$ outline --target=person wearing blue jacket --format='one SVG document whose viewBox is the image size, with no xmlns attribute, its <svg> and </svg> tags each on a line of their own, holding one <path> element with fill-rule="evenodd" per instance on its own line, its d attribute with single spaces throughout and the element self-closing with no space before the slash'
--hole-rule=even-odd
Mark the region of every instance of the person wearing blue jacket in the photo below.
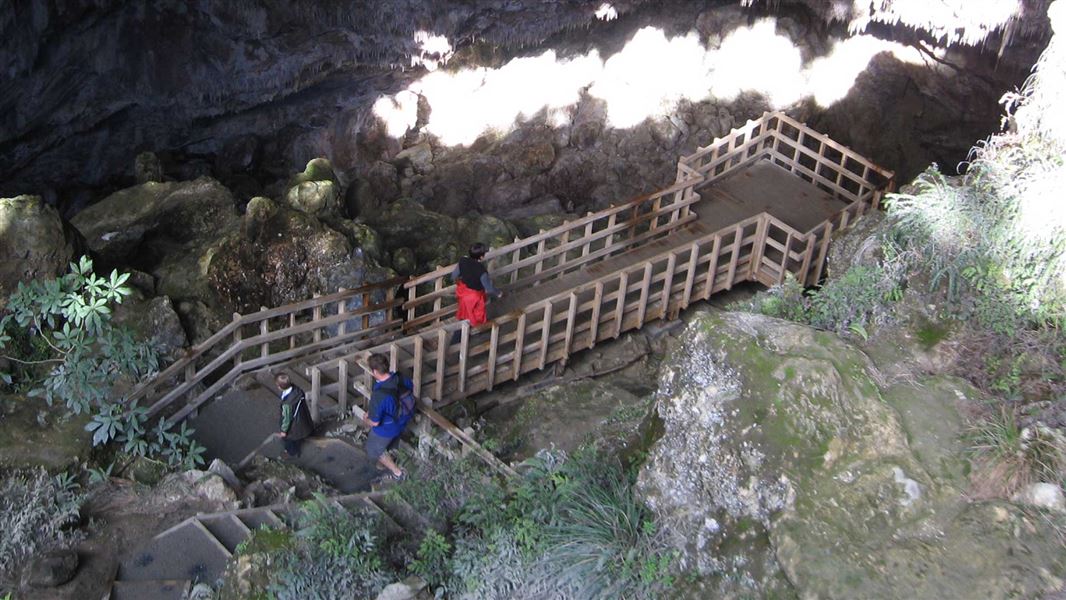
<svg viewBox="0 0 1066 600">
<path fill-rule="evenodd" d="M 367 361 L 374 381 L 368 410 L 362 420 L 371 429 L 367 436 L 366 451 L 369 460 L 375 461 L 390 472 L 392 477 L 397 480 L 403 480 L 407 474 L 396 465 L 387 451 L 395 447 L 411 416 L 410 411 L 405 414 L 401 402 L 401 396 L 404 389 L 410 389 L 410 382 L 405 382 L 398 374 L 389 371 L 389 358 L 381 354 L 372 354 Z"/>
</svg>

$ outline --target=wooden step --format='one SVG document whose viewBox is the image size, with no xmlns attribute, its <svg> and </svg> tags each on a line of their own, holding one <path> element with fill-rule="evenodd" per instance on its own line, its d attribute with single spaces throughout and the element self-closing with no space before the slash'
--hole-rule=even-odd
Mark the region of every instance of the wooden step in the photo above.
<svg viewBox="0 0 1066 600">
<path fill-rule="evenodd" d="M 231 513 L 199 517 L 202 523 L 231 553 L 235 552 L 238 545 L 250 537 L 251 533 L 250 528 L 235 515 Z"/>
<path fill-rule="evenodd" d="M 143 581 L 114 581 L 108 599 L 113 600 L 184 600 L 191 588 L 191 580 L 145 580 Z"/>
<path fill-rule="evenodd" d="M 117 579 L 121 581 L 187 580 L 211 583 L 221 576 L 232 553 L 196 518 L 191 518 L 162 533 L 121 563 Z"/>
</svg>

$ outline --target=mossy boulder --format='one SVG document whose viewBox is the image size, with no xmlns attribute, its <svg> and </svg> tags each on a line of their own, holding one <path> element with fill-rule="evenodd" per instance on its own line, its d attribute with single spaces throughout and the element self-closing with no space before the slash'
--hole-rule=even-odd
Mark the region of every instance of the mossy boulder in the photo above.
<svg viewBox="0 0 1066 600">
<path fill-rule="evenodd" d="M 461 244 L 461 250 L 465 252 L 469 246 L 476 242 L 486 243 L 491 248 L 497 248 L 512 243 L 519 234 L 517 228 L 509 222 L 491 215 L 482 215 L 474 213 L 468 216 L 457 218 L 457 224 L 459 231 L 459 240 Z"/>
<path fill-rule="evenodd" d="M 309 214 L 320 216 L 329 216 L 338 214 L 340 206 L 338 185 L 330 181 L 310 181 L 301 183 L 289 189 L 286 195 L 286 201 L 291 207 Z"/>
<path fill-rule="evenodd" d="M 84 429 L 90 417 L 86 415 L 75 416 L 65 420 L 54 419 L 58 411 L 45 405 L 41 400 L 19 396 L 0 396 L 0 468 L 15 468 L 42 467 L 52 472 L 65 470 L 88 460 L 91 450 L 91 434 Z"/>
<path fill-rule="evenodd" d="M 663 364 L 656 404 L 665 432 L 653 446 L 638 479 L 638 490 L 660 515 L 681 553 L 683 564 L 701 575 L 682 595 L 779 595 L 812 598 L 934 597 L 951 598 L 1033 596 L 1051 590 L 1066 574 L 1066 557 L 1055 551 L 1054 534 L 1035 529 L 1036 521 L 1011 506 L 968 502 L 957 485 L 964 461 L 956 435 L 961 425 L 951 399 L 960 386 L 950 381 L 927 382 L 933 391 L 920 402 L 906 395 L 926 391 L 895 388 L 882 395 L 877 369 L 861 351 L 834 335 L 755 314 L 714 312 L 696 313 Z"/>
<path fill-rule="evenodd" d="M 73 255 L 74 247 L 73 233 L 65 229 L 58 212 L 37 196 L 24 195 L 11 198 L 0 198 L 0 300 L 16 289 L 19 282 L 51 278 L 64 272 Z"/>
</svg>

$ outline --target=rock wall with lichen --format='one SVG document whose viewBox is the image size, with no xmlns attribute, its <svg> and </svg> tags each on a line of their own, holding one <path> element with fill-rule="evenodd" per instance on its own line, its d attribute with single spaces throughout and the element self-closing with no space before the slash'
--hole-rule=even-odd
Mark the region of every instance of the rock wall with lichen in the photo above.
<svg viewBox="0 0 1066 600">
<path fill-rule="evenodd" d="M 955 402 L 977 391 L 959 380 L 943 378 L 889 385 L 866 354 L 834 335 L 755 314 L 697 312 L 663 364 L 656 404 L 665 432 L 652 447 L 636 484 L 650 507 L 658 513 L 682 554 L 683 565 L 702 575 L 683 589 L 686 597 L 767 595 L 830 598 L 986 598 L 1033 597 L 1058 590 L 1066 574 L 1066 562 L 1053 529 L 1042 522 L 1045 517 L 1063 526 L 1061 514 L 1042 517 L 1005 502 L 971 502 L 965 494 L 965 460 L 958 442 L 962 427 Z"/>
</svg>

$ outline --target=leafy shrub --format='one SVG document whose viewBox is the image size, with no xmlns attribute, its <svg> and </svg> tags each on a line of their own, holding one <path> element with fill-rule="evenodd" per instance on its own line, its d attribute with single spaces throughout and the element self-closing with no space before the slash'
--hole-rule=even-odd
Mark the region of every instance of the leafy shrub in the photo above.
<svg viewBox="0 0 1066 600">
<path fill-rule="evenodd" d="M 500 489 L 488 488 L 471 497 L 459 518 L 459 534 L 450 563 L 452 575 L 447 587 L 451 595 L 462 598 L 535 598 L 554 597 L 581 598 L 657 597 L 672 584 L 674 556 L 658 533 L 652 516 L 632 493 L 632 481 L 620 466 L 589 452 L 567 459 L 564 454 L 543 452 L 526 463 L 527 470 L 518 485 L 501 499 Z"/>
<path fill-rule="evenodd" d="M 848 269 L 841 277 L 827 281 L 822 287 L 806 291 L 789 273 L 785 282 L 757 295 L 748 302 L 733 306 L 734 309 L 758 313 L 806 324 L 840 333 L 847 331 L 864 332 L 868 324 L 884 320 L 892 304 L 902 298 L 902 288 L 899 280 L 892 271 L 881 266 L 856 265 Z"/>
<path fill-rule="evenodd" d="M 36 553 L 68 546 L 79 538 L 80 534 L 72 527 L 80 521 L 80 508 L 83 500 L 72 477 L 66 476 L 51 477 L 44 470 L 10 472 L 0 479 L 0 520 L 3 524 L 3 533 L 0 537 L 0 580 L 8 580 L 25 560 Z"/>
<path fill-rule="evenodd" d="M 296 536 L 296 543 L 282 547 L 277 563 L 278 567 L 269 586 L 270 591 L 278 600 L 297 599 L 321 599 L 374 597 L 383 587 L 397 578 L 396 573 L 384 562 L 385 548 L 381 522 L 375 517 L 357 517 L 320 496 L 305 505 Z"/>
<path fill-rule="evenodd" d="M 111 321 L 112 307 L 131 294 L 126 282 L 130 276 L 113 270 L 107 278 L 93 273 L 93 262 L 86 256 L 77 262 L 70 264 L 70 273 L 56 279 L 20 283 L 16 292 L 9 297 L 0 325 L 0 350 L 10 351 L 6 358 L 18 365 L 16 382 L 12 373 L 0 373 L 0 382 L 30 388 L 29 396 L 43 398 L 50 407 L 61 402 L 68 414 L 94 413 L 86 429 L 93 433 L 94 446 L 118 440 L 130 454 L 161 456 L 173 467 L 191 468 L 202 464 L 204 448 L 193 441 L 187 427 L 172 433 L 161 427 L 146 431 L 146 410 L 128 405 L 114 395 L 115 383 L 131 383 L 153 374 L 158 369 L 158 357 L 149 343 L 136 340 L 128 329 L 114 326 Z"/>
</svg>

